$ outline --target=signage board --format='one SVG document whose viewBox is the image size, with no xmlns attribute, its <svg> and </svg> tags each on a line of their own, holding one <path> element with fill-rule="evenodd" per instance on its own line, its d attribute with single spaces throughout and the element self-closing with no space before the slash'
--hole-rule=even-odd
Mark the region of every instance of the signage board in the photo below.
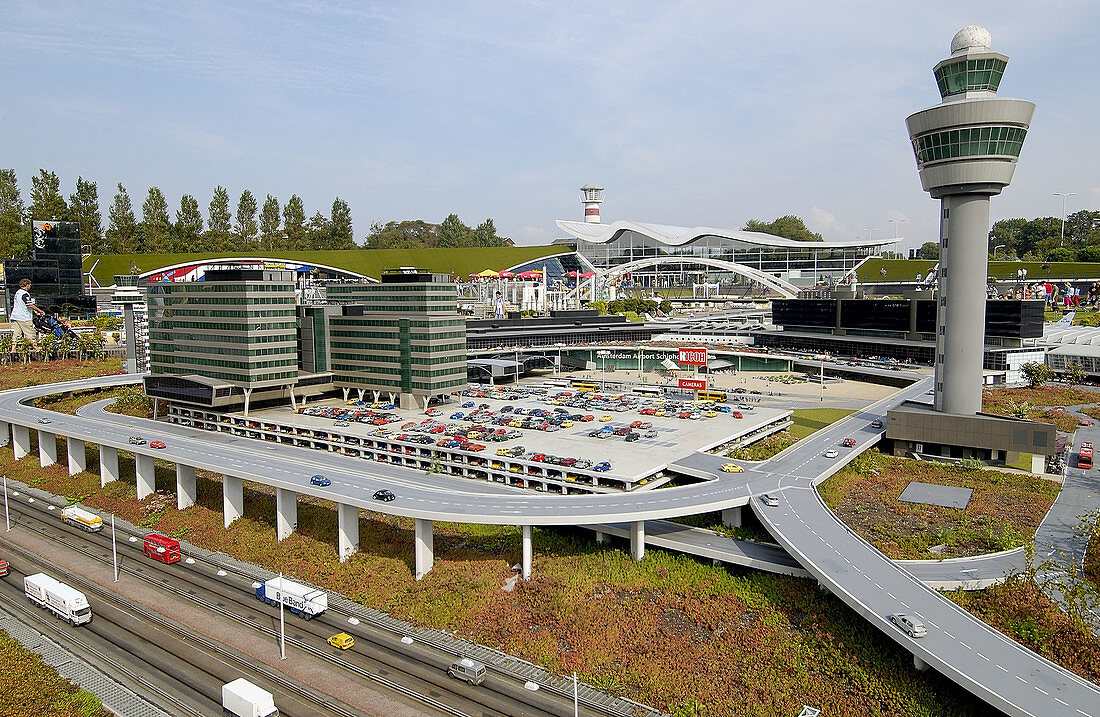
<svg viewBox="0 0 1100 717">
<path fill-rule="evenodd" d="M 703 347 L 699 348 L 687 348 L 681 347 L 679 350 L 679 363 L 682 365 L 703 366 L 707 366 L 707 348 Z"/>
<path fill-rule="evenodd" d="M 700 391 L 706 389 L 706 384 L 705 380 L 699 379 L 678 379 L 678 386 L 680 389 Z"/>
</svg>

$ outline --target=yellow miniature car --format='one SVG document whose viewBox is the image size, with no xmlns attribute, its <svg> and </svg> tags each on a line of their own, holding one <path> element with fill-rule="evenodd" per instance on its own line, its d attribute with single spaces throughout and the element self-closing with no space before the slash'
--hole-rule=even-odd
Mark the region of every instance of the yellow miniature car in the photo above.
<svg viewBox="0 0 1100 717">
<path fill-rule="evenodd" d="M 744 472 L 743 467 L 730 463 L 726 463 L 721 466 L 721 471 L 729 473 L 739 473 Z"/>
<path fill-rule="evenodd" d="M 355 642 L 353 637 L 346 633 L 342 632 L 328 638 L 328 643 L 334 647 L 344 650 L 346 650 L 354 646 Z"/>
<path fill-rule="evenodd" d="M 614 418 L 610 415 L 606 415 L 599 418 L 600 423 L 601 422 L 609 422 Z"/>
<path fill-rule="evenodd" d="M 574 426 L 574 422 L 571 420 L 566 419 L 568 420 L 563 420 L 560 424 L 562 428 L 571 428 Z"/>
</svg>

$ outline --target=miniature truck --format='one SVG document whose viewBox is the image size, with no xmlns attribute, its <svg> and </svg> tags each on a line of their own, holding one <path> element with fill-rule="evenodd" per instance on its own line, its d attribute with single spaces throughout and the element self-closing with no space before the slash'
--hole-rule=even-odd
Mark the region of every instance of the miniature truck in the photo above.
<svg viewBox="0 0 1100 717">
<path fill-rule="evenodd" d="M 254 583 L 256 598 L 264 601 L 271 606 L 281 603 L 293 613 L 308 620 L 317 616 L 327 610 L 327 592 L 285 579 L 276 577 L 263 582 Z"/>
<path fill-rule="evenodd" d="M 103 526 L 102 518 L 96 514 L 75 505 L 64 507 L 61 511 L 63 521 L 88 532 L 96 532 L 101 530 Z"/>
<path fill-rule="evenodd" d="M 39 606 L 47 609 L 76 626 L 90 622 L 92 618 L 92 612 L 85 595 L 79 591 L 58 581 L 42 572 L 24 578 L 24 595 Z"/>
<path fill-rule="evenodd" d="M 239 678 L 222 686 L 222 704 L 224 712 L 240 717 L 278 717 L 280 711 L 274 706 L 273 695 L 243 678 Z"/>
</svg>

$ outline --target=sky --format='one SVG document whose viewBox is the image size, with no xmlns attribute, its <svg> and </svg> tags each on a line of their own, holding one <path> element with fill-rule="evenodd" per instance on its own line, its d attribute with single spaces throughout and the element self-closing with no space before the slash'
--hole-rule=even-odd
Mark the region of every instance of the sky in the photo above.
<svg viewBox="0 0 1100 717">
<path fill-rule="evenodd" d="M 0 106 L 0 167 L 15 168 L 25 198 L 39 167 L 58 173 L 67 197 L 79 176 L 97 181 L 104 213 L 121 181 L 138 211 L 149 186 L 160 186 L 174 211 L 183 193 L 193 194 L 205 212 L 215 185 L 228 187 L 234 209 L 241 190 L 286 200 L 296 192 L 308 211 L 328 213 L 336 195 L 349 202 L 360 243 L 373 223 L 417 218 L 437 222 L 453 211 L 472 227 L 491 216 L 499 233 L 521 244 L 545 244 L 562 235 L 553 220 L 583 218 L 579 187 L 590 182 L 605 186 L 602 219 L 725 228 L 795 213 L 828 241 L 902 236 L 906 247 L 937 240 L 938 206 L 921 189 L 904 118 L 940 101 L 931 72 L 959 28 L 978 23 L 991 31 L 993 49 L 1011 58 L 998 95 L 1030 100 L 1038 105 L 1012 185 L 992 201 L 992 218 L 1060 216 L 1063 202 L 1053 192 L 1074 192 L 1065 210 L 1099 209 L 1100 2 L 733 2 L 712 1 L 319 2 L 82 2 L 5 0 L 0 6 L 0 66 L 5 68 Z"/>
</svg>

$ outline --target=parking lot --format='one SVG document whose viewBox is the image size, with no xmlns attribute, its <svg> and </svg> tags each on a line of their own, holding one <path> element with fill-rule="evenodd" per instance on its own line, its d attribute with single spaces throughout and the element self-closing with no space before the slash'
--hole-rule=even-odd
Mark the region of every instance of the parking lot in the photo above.
<svg viewBox="0 0 1100 717">
<path fill-rule="evenodd" d="M 689 453 L 763 434 L 784 422 L 790 411 L 735 403 L 737 395 L 729 395 L 727 403 L 679 401 L 622 393 L 616 394 L 529 382 L 502 388 L 475 385 L 426 411 L 401 410 L 384 403 L 364 404 L 328 399 L 299 408 L 297 414 L 287 406 L 253 411 L 246 420 L 241 414 L 229 414 L 233 421 L 258 430 L 245 433 L 251 437 L 270 438 L 268 422 L 301 427 L 314 439 L 309 445 L 358 456 L 362 449 L 348 449 L 348 444 L 399 447 L 418 456 L 439 455 L 445 462 L 458 455 L 464 467 L 455 474 L 482 477 L 484 467 L 493 481 L 505 473 L 506 483 L 541 489 L 584 485 L 587 490 L 652 488 L 670 479 L 666 465 Z M 401 463 L 419 468 L 420 463 Z"/>
</svg>

